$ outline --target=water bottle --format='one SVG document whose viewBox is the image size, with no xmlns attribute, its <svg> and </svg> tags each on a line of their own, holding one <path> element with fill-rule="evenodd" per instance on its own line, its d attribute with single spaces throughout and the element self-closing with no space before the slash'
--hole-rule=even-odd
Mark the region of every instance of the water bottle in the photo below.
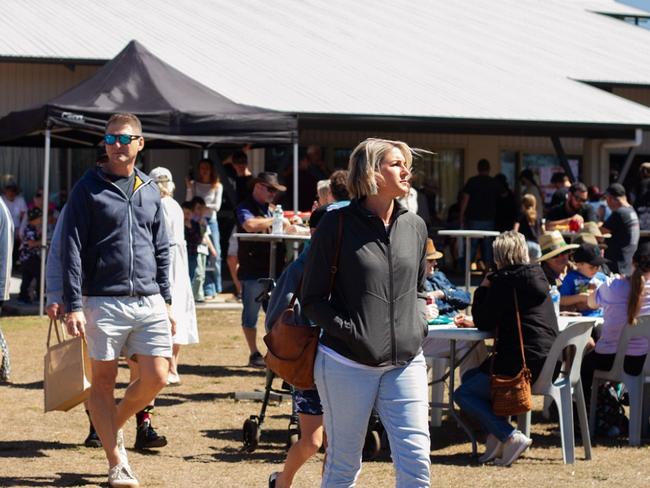
<svg viewBox="0 0 650 488">
<path fill-rule="evenodd" d="M 554 308 L 556 316 L 559 316 L 560 312 L 560 294 L 558 290 L 557 286 L 552 286 L 550 290 L 550 294 Z"/>
<path fill-rule="evenodd" d="M 277 204 L 273 212 L 272 230 L 272 234 L 283 234 L 283 230 L 284 216 L 282 206 Z"/>
</svg>

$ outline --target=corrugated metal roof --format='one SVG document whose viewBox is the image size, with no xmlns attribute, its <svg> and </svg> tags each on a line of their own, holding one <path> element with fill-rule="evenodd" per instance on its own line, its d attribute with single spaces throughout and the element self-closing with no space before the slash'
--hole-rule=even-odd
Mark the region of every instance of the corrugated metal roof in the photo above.
<svg viewBox="0 0 650 488">
<path fill-rule="evenodd" d="M 395 0 L 391 1 L 301 0 L 197 0 L 114 0 L 107 4 L 83 0 L 38 1 L 34 0 L 4 0 L 0 28 L 0 55 L 22 57 L 110 59 L 132 39 L 136 39 L 161 58 L 192 77 L 237 102 L 296 112 L 400 115 L 484 119 L 559 121 L 650 126 L 650 109 L 571 79 L 650 84 L 650 32 L 587 10 L 585 4 L 616 4 L 603 0 L 592 2 L 561 0 L 473 0 L 460 3 L 446 0 Z"/>
</svg>

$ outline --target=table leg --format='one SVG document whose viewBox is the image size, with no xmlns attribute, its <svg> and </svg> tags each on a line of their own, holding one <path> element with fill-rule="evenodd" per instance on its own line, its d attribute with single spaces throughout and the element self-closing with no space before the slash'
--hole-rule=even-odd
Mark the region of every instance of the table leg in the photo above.
<svg viewBox="0 0 650 488">
<path fill-rule="evenodd" d="M 448 409 L 451 416 L 452 416 L 465 432 L 471 441 L 472 445 L 472 455 L 475 459 L 477 455 L 477 441 L 471 430 L 464 422 L 454 408 L 453 395 L 455 388 L 456 352 L 456 340 L 452 339 L 450 341 L 450 361 L 449 384 L 449 400 Z"/>
<path fill-rule="evenodd" d="M 276 261 L 277 247 L 277 242 L 271 239 L 270 244 L 270 257 L 269 276 L 272 280 L 276 278 L 276 267 L 277 259 Z"/>
<path fill-rule="evenodd" d="M 471 238 L 466 236 L 465 238 L 465 287 L 468 292 L 470 291 L 471 279 L 471 258 L 470 254 L 471 248 Z"/>
</svg>

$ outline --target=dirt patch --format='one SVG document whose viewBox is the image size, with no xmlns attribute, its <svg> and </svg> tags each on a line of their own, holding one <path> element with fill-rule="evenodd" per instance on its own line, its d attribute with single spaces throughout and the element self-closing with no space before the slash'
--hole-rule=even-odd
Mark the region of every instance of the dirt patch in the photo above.
<svg viewBox="0 0 650 488">
<path fill-rule="evenodd" d="M 259 448 L 253 453 L 242 452 L 242 424 L 248 416 L 259 413 L 260 403 L 233 400 L 234 391 L 263 390 L 264 380 L 263 372 L 246 367 L 247 352 L 239 329 L 239 312 L 200 311 L 199 316 L 201 344 L 185 348 L 182 352 L 180 373 L 184 384 L 164 389 L 158 399 L 154 426 L 170 440 L 167 447 L 146 455 L 130 450 L 129 459 L 143 485 L 149 487 L 265 487 L 269 473 L 280 468 L 284 458 L 290 403 L 270 405 Z M 67 413 L 43 413 L 42 373 L 47 321 L 34 317 L 2 318 L 2 326 L 10 346 L 13 369 L 12 384 L 0 386 L 0 487 L 106 486 L 106 462 L 101 450 L 84 448 L 82 444 L 87 432 L 87 420 L 82 408 L 78 407 Z M 576 449 L 578 460 L 574 466 L 562 465 L 558 424 L 545 422 L 533 415 L 533 448 L 511 468 L 480 467 L 470 466 L 470 445 L 453 425 L 447 423 L 432 432 L 432 486 L 558 486 L 565 483 L 574 486 L 650 486 L 649 447 L 629 448 L 624 441 L 594 447 L 594 460 L 585 462 L 581 448 Z M 394 475 L 388 454 L 384 454 L 378 461 L 365 462 L 357 486 L 380 488 L 394 486 Z M 322 454 L 318 454 L 300 471 L 294 484 L 295 488 L 319 486 Z M 136 425 L 132 421 L 125 429 L 127 446 L 133 446 Z M 129 379 L 126 367 L 121 367 L 118 380 L 120 395 Z"/>
</svg>

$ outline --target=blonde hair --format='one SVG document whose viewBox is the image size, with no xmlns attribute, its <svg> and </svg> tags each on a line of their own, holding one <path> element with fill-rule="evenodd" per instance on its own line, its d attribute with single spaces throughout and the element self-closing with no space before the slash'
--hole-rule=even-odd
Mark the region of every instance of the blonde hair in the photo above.
<svg viewBox="0 0 650 488">
<path fill-rule="evenodd" d="M 173 196 L 173 195 L 175 188 L 175 184 L 171 181 L 164 181 L 159 182 L 156 182 L 157 185 L 161 194 L 161 197 Z"/>
<path fill-rule="evenodd" d="M 530 264 L 527 244 L 524 236 L 516 231 L 506 231 L 496 237 L 493 246 L 494 261 L 499 269 L 518 264 Z"/>
<path fill-rule="evenodd" d="M 330 192 L 330 182 L 329 178 L 324 180 L 319 180 L 317 183 L 317 193 L 319 198 L 325 199 L 329 196 Z"/>
<path fill-rule="evenodd" d="M 527 193 L 522 196 L 521 207 L 522 205 L 522 212 L 526 217 L 529 224 L 534 225 L 537 219 L 536 200 L 534 195 Z"/>
<path fill-rule="evenodd" d="M 378 190 L 376 178 L 376 173 L 379 173 L 381 163 L 386 156 L 393 148 L 397 148 L 401 152 L 405 159 L 406 168 L 411 168 L 414 152 L 405 142 L 374 138 L 368 138 L 359 144 L 352 152 L 349 161 L 347 185 L 351 198 L 360 198 L 365 196 L 377 194 Z"/>
</svg>

